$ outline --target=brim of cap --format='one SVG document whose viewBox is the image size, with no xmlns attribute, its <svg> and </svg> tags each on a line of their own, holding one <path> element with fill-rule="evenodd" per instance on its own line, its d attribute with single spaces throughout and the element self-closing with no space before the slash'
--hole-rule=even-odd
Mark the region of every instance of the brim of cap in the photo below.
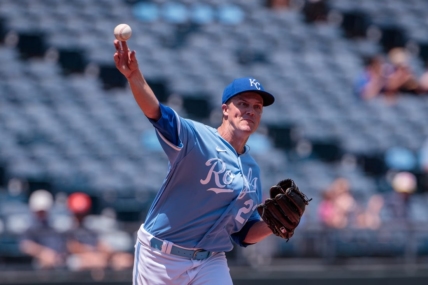
<svg viewBox="0 0 428 285">
<path fill-rule="evenodd" d="M 233 97 L 237 95 L 241 94 L 245 92 L 253 92 L 258 94 L 261 95 L 261 96 L 263 100 L 263 106 L 268 106 L 273 104 L 275 100 L 274 96 L 271 94 L 265 91 L 253 90 L 247 90 L 245 91 L 244 91 L 237 93 L 236 94 L 229 98 L 229 100 Z"/>
</svg>

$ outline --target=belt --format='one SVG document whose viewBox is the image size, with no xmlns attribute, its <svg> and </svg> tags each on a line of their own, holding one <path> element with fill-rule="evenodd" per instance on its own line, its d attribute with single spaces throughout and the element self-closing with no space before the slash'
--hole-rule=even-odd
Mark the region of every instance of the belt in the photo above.
<svg viewBox="0 0 428 285">
<path fill-rule="evenodd" d="M 212 252 L 200 249 L 193 250 L 189 249 L 185 249 L 174 245 L 170 242 L 164 241 L 154 237 L 150 239 L 150 245 L 154 248 L 162 251 L 163 252 L 173 254 L 179 256 L 184 257 L 191 260 L 203 260 L 209 258 L 212 254 Z"/>
</svg>

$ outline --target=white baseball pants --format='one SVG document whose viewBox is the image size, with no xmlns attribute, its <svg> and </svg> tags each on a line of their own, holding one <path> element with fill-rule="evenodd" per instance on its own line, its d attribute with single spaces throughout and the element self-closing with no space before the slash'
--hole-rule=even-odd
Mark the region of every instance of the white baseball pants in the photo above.
<svg viewBox="0 0 428 285">
<path fill-rule="evenodd" d="M 133 285 L 216 285 L 220 284 L 225 285 L 233 285 L 232 281 L 227 263 L 226 257 L 224 252 L 215 253 L 205 260 L 194 260 L 162 252 L 150 246 L 150 240 L 153 236 L 151 235 L 141 227 L 138 233 L 138 238 L 135 247 L 135 254 L 133 274 Z"/>
</svg>

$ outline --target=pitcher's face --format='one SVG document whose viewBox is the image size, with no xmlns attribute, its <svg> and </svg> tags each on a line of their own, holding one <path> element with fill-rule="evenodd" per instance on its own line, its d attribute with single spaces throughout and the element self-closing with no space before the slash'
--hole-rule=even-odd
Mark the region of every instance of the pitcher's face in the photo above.
<svg viewBox="0 0 428 285">
<path fill-rule="evenodd" d="M 263 110 L 263 101 L 262 97 L 258 94 L 254 92 L 245 92 L 231 98 L 227 104 L 223 104 L 223 114 L 226 118 L 230 125 L 237 131 L 248 133 L 248 135 L 254 133 L 258 128 Z"/>
</svg>

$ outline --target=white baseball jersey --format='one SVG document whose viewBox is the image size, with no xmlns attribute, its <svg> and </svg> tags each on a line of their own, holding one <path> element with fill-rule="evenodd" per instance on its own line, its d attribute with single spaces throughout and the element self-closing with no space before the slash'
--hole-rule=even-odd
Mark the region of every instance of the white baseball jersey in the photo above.
<svg viewBox="0 0 428 285">
<path fill-rule="evenodd" d="M 245 237 L 250 225 L 261 219 L 255 209 L 257 205 L 261 203 L 262 196 L 259 167 L 249 153 L 249 148 L 245 147 L 245 152 L 239 156 L 231 145 L 219 135 L 216 129 L 194 121 L 182 118 L 175 112 L 171 108 L 161 105 L 162 117 L 157 121 L 151 121 L 156 129 L 159 140 L 169 160 L 169 168 L 165 179 L 151 206 L 144 224 L 144 229 L 153 236 L 166 240 L 178 245 L 189 248 L 199 248 L 213 252 L 229 251 L 233 249 L 232 237 L 239 245 L 246 246 L 242 241 Z M 247 223 L 246 229 L 242 227 Z"/>
</svg>

